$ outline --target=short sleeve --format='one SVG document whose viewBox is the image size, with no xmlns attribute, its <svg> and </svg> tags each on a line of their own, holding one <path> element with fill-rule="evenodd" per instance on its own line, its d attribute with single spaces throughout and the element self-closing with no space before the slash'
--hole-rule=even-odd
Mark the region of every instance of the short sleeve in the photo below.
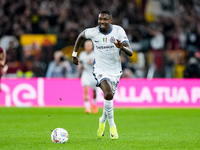
<svg viewBox="0 0 200 150">
<path fill-rule="evenodd" d="M 91 39 L 91 29 L 85 29 L 85 35 L 86 39 Z"/>
<path fill-rule="evenodd" d="M 126 33 L 122 27 L 119 28 L 119 32 L 118 36 L 119 34 L 118 38 L 122 43 L 127 42 L 129 42 L 128 38 L 126 34 Z"/>
</svg>

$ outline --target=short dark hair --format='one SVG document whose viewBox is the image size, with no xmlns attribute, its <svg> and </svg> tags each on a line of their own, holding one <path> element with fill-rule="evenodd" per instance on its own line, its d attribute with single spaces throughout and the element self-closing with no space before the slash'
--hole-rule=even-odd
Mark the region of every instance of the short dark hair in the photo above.
<svg viewBox="0 0 200 150">
<path fill-rule="evenodd" d="M 107 10 L 104 10 L 99 13 L 102 13 L 107 14 L 112 17 L 112 16 L 111 12 Z"/>
</svg>

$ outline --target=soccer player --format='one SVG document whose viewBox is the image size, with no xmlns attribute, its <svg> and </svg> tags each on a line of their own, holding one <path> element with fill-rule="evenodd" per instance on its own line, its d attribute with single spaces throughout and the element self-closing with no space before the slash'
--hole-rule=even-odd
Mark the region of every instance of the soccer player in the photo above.
<svg viewBox="0 0 200 150">
<path fill-rule="evenodd" d="M 0 81 L 1 79 L 1 75 L 2 77 L 3 73 L 5 73 L 7 69 L 7 65 L 5 65 L 6 57 L 6 52 L 0 45 Z M 1 82 L 0 84 L 0 92 L 1 90 Z"/>
<path fill-rule="evenodd" d="M 95 59 L 93 65 L 93 73 L 99 87 L 100 87 L 104 94 L 104 104 L 103 113 L 99 120 L 99 127 L 97 131 L 97 136 L 100 140 L 104 136 L 106 119 L 108 119 L 110 130 L 110 139 L 118 139 L 118 135 L 116 125 L 114 121 L 113 102 L 113 97 L 117 87 L 120 77 L 122 74 L 122 69 L 121 65 L 120 56 L 121 51 L 122 51 L 129 56 L 132 56 L 133 53 L 131 48 L 126 34 L 123 28 L 117 25 L 112 25 L 112 14 L 106 10 L 101 12 L 98 16 L 98 27 L 89 28 L 80 33 L 76 40 L 74 50 L 72 54 L 72 59 L 73 63 L 77 65 L 79 64 L 79 60 L 77 56 L 77 52 L 82 42 L 86 39 L 91 39 L 93 43 L 94 47 Z"/>
<path fill-rule="evenodd" d="M 92 87 L 93 91 L 93 99 L 92 110 L 94 114 L 98 113 L 98 108 L 96 104 L 96 82 L 94 78 L 92 73 L 93 71 L 93 66 L 94 56 L 93 45 L 91 40 L 87 40 L 86 42 L 85 40 L 84 47 L 85 51 L 81 52 L 79 56 L 80 63 L 78 67 L 80 69 L 82 69 L 81 79 L 82 85 L 84 89 L 84 93 L 85 107 L 85 112 L 87 113 L 91 113 L 90 103 L 89 98 L 89 88 Z"/>
</svg>

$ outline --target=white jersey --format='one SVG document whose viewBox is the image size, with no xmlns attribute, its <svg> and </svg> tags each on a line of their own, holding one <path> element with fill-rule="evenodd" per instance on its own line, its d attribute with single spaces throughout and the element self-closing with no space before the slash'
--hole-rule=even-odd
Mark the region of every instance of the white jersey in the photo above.
<svg viewBox="0 0 200 150">
<path fill-rule="evenodd" d="M 126 34 L 123 28 L 117 25 L 111 25 L 111 29 L 107 34 L 101 33 L 98 26 L 93 28 L 89 28 L 85 30 L 85 36 L 87 39 L 91 39 L 93 43 L 95 55 L 94 65 L 94 69 L 96 69 L 96 68 L 104 71 L 109 74 L 114 76 L 118 76 L 122 74 L 122 70 L 120 56 L 120 52 L 121 50 L 115 46 L 113 42 L 115 41 L 116 43 L 116 39 L 120 40 L 122 42 L 128 42 L 128 39 Z"/>
<path fill-rule="evenodd" d="M 93 65 L 89 64 L 89 60 L 91 60 L 93 63 L 94 59 L 94 51 L 91 51 L 88 55 L 86 51 L 84 51 L 80 53 L 79 58 L 80 61 L 83 67 L 82 75 L 81 76 L 81 80 L 82 86 L 88 86 L 93 88 L 93 90 L 96 90 L 96 80 L 94 78 L 93 73 L 92 75 L 93 69 Z"/>
<path fill-rule="evenodd" d="M 94 51 L 91 51 L 88 55 L 86 51 L 82 51 L 79 56 L 79 59 L 83 67 L 83 70 L 82 75 L 85 74 L 90 77 L 94 78 L 92 74 L 93 70 L 93 66 L 92 65 L 88 63 L 90 59 L 93 63 L 94 59 Z"/>
</svg>

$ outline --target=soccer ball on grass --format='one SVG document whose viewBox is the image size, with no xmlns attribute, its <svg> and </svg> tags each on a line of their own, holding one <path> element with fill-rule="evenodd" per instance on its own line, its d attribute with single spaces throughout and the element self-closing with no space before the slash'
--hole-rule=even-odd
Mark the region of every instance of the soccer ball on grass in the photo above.
<svg viewBox="0 0 200 150">
<path fill-rule="evenodd" d="M 68 140 L 68 133 L 65 129 L 61 128 L 57 128 L 53 130 L 51 134 L 51 138 L 52 142 L 57 143 L 63 143 L 63 144 L 67 142 Z"/>
</svg>

